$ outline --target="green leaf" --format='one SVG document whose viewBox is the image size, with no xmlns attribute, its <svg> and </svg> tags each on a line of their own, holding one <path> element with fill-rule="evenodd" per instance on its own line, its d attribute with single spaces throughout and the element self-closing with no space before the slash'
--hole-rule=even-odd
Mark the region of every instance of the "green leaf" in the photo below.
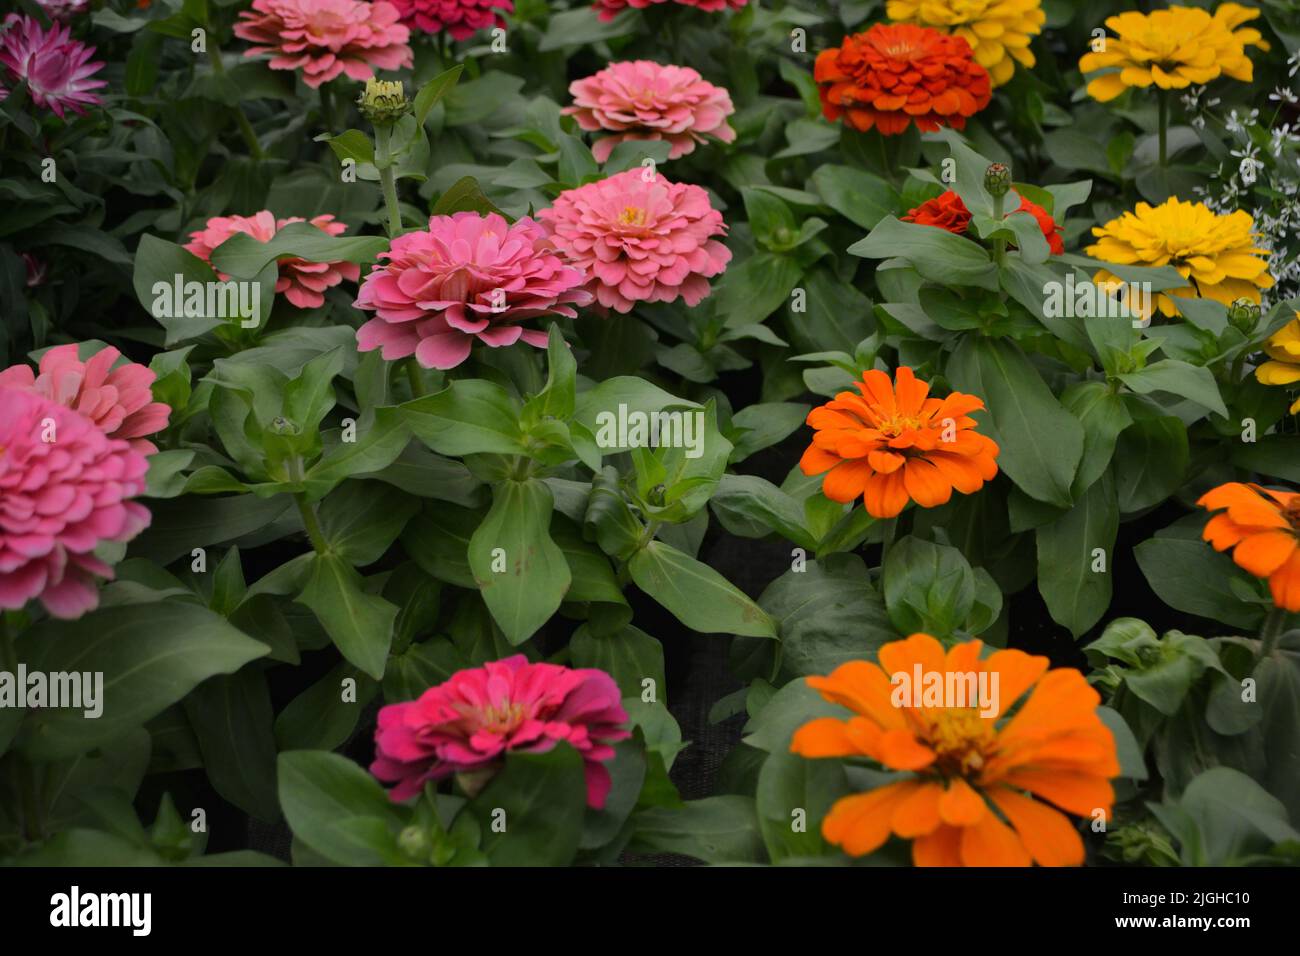
<svg viewBox="0 0 1300 956">
<path fill-rule="evenodd" d="M 132 283 L 138 302 L 166 331 L 165 345 L 169 346 L 184 340 L 197 337 L 227 323 L 226 319 L 219 316 L 164 316 L 155 307 L 161 291 L 174 289 L 176 276 L 180 276 L 182 284 L 193 282 L 208 283 L 219 279 L 208 264 L 180 246 L 147 234 L 141 236 L 134 260 Z"/>
<path fill-rule="evenodd" d="M 407 522 L 421 507 L 416 498 L 387 489 L 377 481 L 349 481 L 325 498 L 319 510 L 319 519 L 325 540 L 331 552 L 340 556 L 353 566 L 363 567 L 379 560 L 401 533 Z"/>
<path fill-rule="evenodd" d="M 540 421 L 548 417 L 565 420 L 572 416 L 575 408 L 577 363 L 557 324 L 552 324 L 549 331 L 547 352 L 548 360 L 548 375 L 546 384 L 542 390 L 525 404 L 524 414 L 534 421 Z"/>
<path fill-rule="evenodd" d="M 761 608 L 714 569 L 660 541 L 651 541 L 633 555 L 627 565 L 632 579 L 644 592 L 666 608 L 687 626 L 702 633 L 723 633 L 761 637 L 777 637 L 775 623 Z"/>
<path fill-rule="evenodd" d="M 342 745 L 350 737 L 366 707 L 378 691 L 379 686 L 375 681 L 347 662 L 340 662 L 319 680 L 297 696 L 277 716 L 274 723 L 275 742 L 280 750 L 332 750 Z M 349 680 L 355 682 L 355 692 L 344 683 Z"/>
<path fill-rule="evenodd" d="M 1114 459 L 1118 499 L 1121 513 L 1134 513 L 1155 505 L 1165 500 L 1183 484 L 1189 460 L 1187 429 L 1179 418 L 1172 416 L 1139 418 L 1119 435 Z"/>
<path fill-rule="evenodd" d="M 204 682 L 184 699 L 185 713 L 198 741 L 207 774 L 214 787 L 221 796 L 253 816 L 268 822 L 275 822 L 280 816 L 275 787 L 276 745 L 272 730 L 273 715 L 270 696 L 264 672 L 245 668 L 234 675 L 214 677 Z"/>
<path fill-rule="evenodd" d="M 981 429 L 1000 445 L 997 465 L 1029 496 L 1063 508 L 1071 505 L 1071 488 L 1084 446 L 1084 431 L 1078 420 L 1064 409 L 1019 347 L 1007 340 L 971 336 L 962 340 L 948 363 L 947 374 L 957 388 L 983 398 L 987 411 L 974 413 L 981 422 Z"/>
<path fill-rule="evenodd" d="M 404 811 L 390 801 L 380 784 L 364 770 L 342 756 L 318 751 L 293 751 L 280 754 L 278 760 L 279 798 L 286 818 L 296 838 L 335 864 L 355 866 L 374 866 L 405 862 L 396 841 L 407 817 Z"/>
<path fill-rule="evenodd" d="M 290 224 L 278 230 L 271 240 L 264 243 L 244 233 L 236 233 L 212 252 L 213 267 L 224 273 L 243 278 L 253 278 L 267 265 L 283 256 L 292 256 L 312 262 L 330 262 L 343 261 L 355 263 L 371 263 L 389 247 L 387 238 L 371 236 L 333 237 L 307 222 Z"/>
<path fill-rule="evenodd" d="M 892 216 L 887 216 L 878 223 L 868 236 L 847 248 L 850 254 L 873 259 L 903 258 L 924 278 L 943 284 L 972 285 L 996 291 L 998 281 L 997 270 L 985 249 L 978 243 L 936 227 L 902 222 Z"/>
<path fill-rule="evenodd" d="M 586 787 L 581 755 L 566 743 L 561 743 L 545 753 L 511 753 L 506 756 L 504 767 L 464 810 L 478 821 L 482 835 L 481 848 L 494 866 L 563 866 L 572 862 L 581 836 L 586 807 Z"/>
<path fill-rule="evenodd" d="M 866 171 L 848 166 L 827 164 L 818 166 L 812 176 L 812 184 L 825 204 L 858 226 L 868 230 L 874 229 L 881 219 L 890 214 L 899 206 L 897 192 L 882 179 Z"/>
<path fill-rule="evenodd" d="M 1209 369 L 1173 359 L 1166 359 L 1147 366 L 1137 371 L 1118 375 L 1119 379 L 1136 392 L 1147 394 L 1154 392 L 1167 392 L 1190 400 L 1225 418 L 1228 414 L 1213 374 Z"/>
<path fill-rule="evenodd" d="M 501 212 L 484 194 L 477 180 L 471 176 L 466 176 L 458 180 L 441 195 L 430 211 L 431 216 L 451 215 L 457 212 L 470 211 L 484 214 Z"/>
<path fill-rule="evenodd" d="M 413 111 L 417 125 L 423 125 L 429 112 L 455 85 L 463 72 L 464 64 L 457 64 L 451 68 L 435 76 L 421 87 L 414 100 Z"/>
<path fill-rule="evenodd" d="M 407 446 L 410 436 L 402 410 L 392 407 L 367 409 L 355 422 L 354 441 L 333 440 L 334 435 L 322 435 L 326 448 L 320 459 L 307 471 L 305 482 L 310 497 L 318 498 L 326 494 L 346 478 L 384 471 L 398 458 Z"/>
<path fill-rule="evenodd" d="M 400 407 L 410 429 L 421 441 L 440 454 L 458 457 L 475 453 L 526 454 L 521 426 L 521 409 L 502 387 L 482 379 L 455 380 L 443 391 L 405 403 Z"/>
<path fill-rule="evenodd" d="M 534 634 L 557 610 L 571 584 L 571 575 L 563 554 L 550 537 L 549 529 L 554 501 L 549 487 L 538 478 L 524 481 L 502 481 L 495 486 L 492 507 L 469 541 L 468 559 L 483 598 L 494 618 L 512 644 L 520 644 Z"/>
<path fill-rule="evenodd" d="M 1038 586 L 1053 620 L 1065 627 L 1077 638 L 1099 621 L 1110 604 L 1119 516 L 1113 477 L 1107 472 L 1094 482 L 1068 512 L 1037 529 Z"/>
<path fill-rule="evenodd" d="M 883 570 L 883 589 L 886 607 L 895 630 L 903 636 L 922 631 L 943 640 L 954 636 L 963 626 L 975 603 L 975 576 L 968 562 L 956 548 L 940 545 L 909 535 L 894 544 L 889 550 Z"/>
<path fill-rule="evenodd" d="M 335 554 L 319 554 L 312 557 L 310 574 L 297 602 L 309 607 L 345 658 L 375 679 L 382 678 L 391 643 L 398 608 L 382 598 L 364 591 L 361 577 L 346 560 Z"/>
<path fill-rule="evenodd" d="M 594 668 L 604 671 L 614 678 L 623 696 L 640 698 L 645 688 L 642 681 L 653 680 L 657 698 L 666 703 L 666 686 L 663 649 L 659 641 L 637 628 L 629 625 L 614 633 L 602 636 L 593 635 L 588 625 L 580 627 L 574 633 L 569 644 L 573 665 L 580 667 Z"/>
<path fill-rule="evenodd" d="M 1071 488 L 1072 496 L 1077 499 L 1105 472 L 1111 461 L 1119 434 L 1133 422 L 1132 418 L 1123 400 L 1109 389 L 1105 383 L 1092 381 L 1074 383 L 1066 389 L 1061 398 L 1062 405 L 1081 422 L 1084 430 L 1084 442 L 1079 468 Z"/>
<path fill-rule="evenodd" d="M 102 715 L 88 720 L 82 710 L 48 709 L 30 713 L 20 732 L 18 748 L 33 759 L 50 760 L 79 754 L 144 723 L 189 693 L 201 682 L 216 675 L 233 673 L 250 661 L 266 655 L 268 648 L 232 627 L 223 617 L 195 604 L 174 602 L 106 607 L 74 621 L 47 619 L 30 628 L 19 645 L 30 671 L 103 673 Z"/>
<path fill-rule="evenodd" d="M 832 760 L 807 759 L 792 753 L 779 751 L 769 755 L 760 769 L 755 798 L 755 806 L 759 824 L 769 855 L 774 863 L 780 863 L 783 859 L 818 856 L 830 850 L 821 834 L 819 824 L 836 800 L 849 792 L 849 784 L 841 762 Z"/>
<path fill-rule="evenodd" d="M 1165 603 L 1181 611 L 1220 621 L 1231 626 L 1253 630 L 1260 623 L 1262 612 L 1259 607 L 1243 603 L 1229 583 L 1234 579 L 1247 580 L 1228 555 L 1219 553 L 1199 538 L 1177 537 L 1164 532 L 1135 546 L 1134 555 L 1150 586 Z"/>
<path fill-rule="evenodd" d="M 627 852 L 635 854 L 675 853 L 692 857 L 707 863 L 760 863 L 768 861 L 753 798 L 745 796 L 725 795 L 690 801 L 680 808 L 658 807 L 638 812 L 633 817 L 635 832 Z"/>
</svg>

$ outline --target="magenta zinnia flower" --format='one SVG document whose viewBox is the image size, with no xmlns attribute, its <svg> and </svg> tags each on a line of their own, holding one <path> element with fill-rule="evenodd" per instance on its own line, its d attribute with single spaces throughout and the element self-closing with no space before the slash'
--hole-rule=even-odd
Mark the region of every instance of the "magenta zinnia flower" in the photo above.
<svg viewBox="0 0 1300 956">
<path fill-rule="evenodd" d="M 381 781 L 398 784 L 389 792 L 394 801 L 418 795 L 427 781 L 437 781 L 453 774 L 494 774 L 508 752 L 544 752 L 553 749 L 558 741 L 566 741 L 583 755 L 587 786 L 587 804 L 602 809 L 612 782 L 603 762 L 614 756 L 613 743 L 630 737 L 617 685 L 607 673 L 594 669 L 572 669 L 548 663 L 530 663 L 520 654 L 476 668 L 456 672 L 448 681 L 425 691 L 417 700 L 385 706 L 379 712 L 375 738 L 377 755 L 369 770 Z"/>
<path fill-rule="evenodd" d="M 639 167 L 559 194 L 553 206 L 537 213 L 552 231 L 554 245 L 590 276 L 590 287 L 601 304 L 626 314 L 636 302 L 672 302 L 680 298 L 693 307 L 711 292 L 708 279 L 723 272 L 732 254 L 716 237 L 727 230 L 720 213 L 711 207 L 707 192 L 699 186 L 671 182 L 655 173 L 647 179 Z"/>
<path fill-rule="evenodd" d="M 127 363 L 113 367 L 122 354 L 112 346 L 103 348 L 84 363 L 78 358 L 78 345 L 68 344 L 48 349 L 40 359 L 38 376 L 28 365 L 17 365 L 0 372 L 0 387 L 23 389 L 75 411 L 90 420 L 108 437 L 126 441 L 136 453 L 148 456 L 158 449 L 144 437 L 166 428 L 171 409 L 168 405 L 153 401 L 151 387 L 156 377 L 153 371 L 141 364 Z"/>
<path fill-rule="evenodd" d="M 595 0 L 592 7 L 598 11 L 600 21 L 611 21 L 619 12 L 628 7 L 642 9 L 652 5 L 667 2 L 669 0 Z M 739 9 L 745 6 L 748 0 L 672 0 L 672 2 L 682 5 L 694 7 L 707 12 L 718 12 L 728 8 Z"/>
<path fill-rule="evenodd" d="M 414 65 L 408 28 L 400 23 L 397 9 L 385 0 L 370 3 L 357 0 L 254 0 L 251 10 L 242 11 L 234 30 L 236 36 L 256 44 L 244 56 L 271 54 L 270 68 L 281 70 L 301 69 L 304 82 L 313 89 L 343 73 L 355 80 L 364 81 L 373 77 L 376 69 L 391 70 Z"/>
<path fill-rule="evenodd" d="M 358 264 L 344 261 L 318 263 L 295 257 L 285 257 L 279 260 L 275 292 L 284 294 L 290 303 L 300 308 L 316 308 L 324 303 L 323 292 L 344 280 L 359 281 L 360 272 Z M 184 248 L 211 265 L 211 252 L 236 233 L 244 233 L 263 243 L 270 241 L 278 230 L 289 224 L 307 221 L 298 216 L 277 220 L 270 211 L 263 210 L 250 217 L 236 215 L 210 218 L 203 229 L 191 233 L 191 240 Z M 347 225 L 334 221 L 334 215 L 324 214 L 310 219 L 310 224 L 332 237 L 346 232 Z M 218 272 L 223 282 L 230 277 Z"/>
<path fill-rule="evenodd" d="M 74 16 L 85 13 L 89 5 L 89 0 L 36 0 L 37 4 L 51 20 L 64 21 L 70 20 Z"/>
<path fill-rule="evenodd" d="M 498 11 L 513 13 L 513 0 L 390 0 L 399 12 L 402 23 L 409 27 L 433 35 L 446 29 L 455 40 L 464 40 L 481 30 L 494 26 L 505 27 L 505 20 Z"/>
<path fill-rule="evenodd" d="M 734 110 L 728 91 L 705 81 L 698 72 L 691 68 L 640 60 L 614 63 L 590 77 L 573 82 L 569 88 L 575 104 L 561 112 L 573 115 L 582 129 L 589 131 L 606 130 L 616 134 L 597 139 L 591 151 L 598 162 L 605 162 L 616 145 L 625 140 L 667 140 L 671 145 L 670 160 L 688 154 L 709 134 L 726 143 L 734 141 L 736 134 L 726 121 Z"/>
<path fill-rule="evenodd" d="M 149 510 L 129 499 L 144 492 L 147 461 L 123 440 L 108 437 L 89 419 L 32 391 L 0 387 L 0 609 L 18 610 L 37 597 L 53 617 L 73 619 L 98 606 L 97 578 L 113 578 L 113 569 L 92 553 L 101 542 L 128 542 L 150 523 Z"/>
<path fill-rule="evenodd" d="M 89 62 L 96 49 L 71 38 L 69 26 L 56 24 L 46 32 L 37 21 L 29 17 L 11 13 L 4 21 L 4 31 L 0 35 L 0 62 L 14 79 L 27 82 L 33 102 L 40 108 L 47 108 L 63 119 L 66 109 L 83 115 L 87 105 L 99 105 L 103 101 L 89 91 L 105 86 L 107 81 L 90 79 L 104 64 L 100 61 Z M 7 97 L 7 92 L 0 87 L 0 99 Z"/>
<path fill-rule="evenodd" d="M 390 249 L 378 257 L 388 261 L 370 272 L 362 284 L 355 306 L 377 313 L 356 334 L 360 352 L 381 348 L 384 359 L 393 360 L 412 355 L 426 368 L 451 369 L 466 360 L 476 340 L 490 347 L 509 346 L 521 339 L 534 346 L 546 346 L 546 333 L 522 328 L 520 321 L 542 315 L 577 316 L 573 306 L 589 305 L 592 296 L 581 288 L 587 278 L 582 271 L 565 264 L 548 241 L 545 228 L 526 216 L 510 225 L 501 215 L 467 212 L 431 217 L 427 231 L 407 233 L 393 240 Z"/>
</svg>

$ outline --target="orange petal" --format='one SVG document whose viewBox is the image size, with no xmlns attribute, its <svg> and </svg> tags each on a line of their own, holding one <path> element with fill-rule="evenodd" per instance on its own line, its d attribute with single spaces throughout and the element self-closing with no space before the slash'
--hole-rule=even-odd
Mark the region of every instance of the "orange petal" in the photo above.
<svg viewBox="0 0 1300 956">
<path fill-rule="evenodd" d="M 1043 866 L 1079 866 L 1084 862 L 1085 854 L 1083 841 L 1074 826 L 1066 816 L 1054 809 L 1006 788 L 996 787 L 987 794 L 1014 827 L 1021 841 L 1037 863 Z"/>
<path fill-rule="evenodd" d="M 874 474 L 867 482 L 864 491 L 864 504 L 868 513 L 877 518 L 891 518 L 897 516 L 907 504 L 909 500 L 901 470 L 888 475 Z"/>
<path fill-rule="evenodd" d="M 891 677 L 900 672 L 906 674 L 909 679 L 913 678 L 915 665 L 919 664 L 923 673 L 930 672 L 943 672 L 945 668 L 945 654 L 943 646 L 937 639 L 930 635 L 916 632 L 904 640 L 890 642 L 882 646 L 877 653 L 877 658 L 883 671 Z"/>
<path fill-rule="evenodd" d="M 863 856 L 879 848 L 889 838 L 891 817 L 900 803 L 909 797 L 918 785 L 913 781 L 902 781 L 871 791 L 842 798 L 834 804 L 822 824 L 822 833 L 827 841 L 840 847 L 850 856 Z"/>
<path fill-rule="evenodd" d="M 877 758 L 884 765 L 896 770 L 919 770 L 931 765 L 936 758 L 935 752 L 917 740 L 910 731 L 902 729 L 893 729 L 882 734 L 878 742 L 879 752 Z"/>
<path fill-rule="evenodd" d="M 924 782 L 908 797 L 898 805 L 894 812 L 891 823 L 893 832 L 900 837 L 910 839 L 930 833 L 940 826 L 939 802 L 943 792 L 938 783 Z"/>
<path fill-rule="evenodd" d="M 963 864 L 969 867 L 1026 867 L 1032 865 L 1032 858 L 1016 834 L 993 813 L 986 811 L 975 825 L 961 829 L 960 853 Z"/>
<path fill-rule="evenodd" d="M 799 727 L 792 736 L 791 751 L 806 758 L 817 758 L 861 755 L 863 751 L 859 742 L 859 738 L 851 731 L 850 722 L 831 717 L 825 717 L 813 720 Z"/>
<path fill-rule="evenodd" d="M 863 493 L 868 481 L 872 479 L 874 472 L 867 460 L 845 460 L 828 472 L 823 480 L 823 493 L 829 500 L 845 503 L 851 502 Z"/>
<path fill-rule="evenodd" d="M 1294 552 L 1288 562 L 1272 574 L 1269 579 L 1270 588 L 1275 605 L 1291 612 L 1300 612 L 1300 551 Z"/>
<path fill-rule="evenodd" d="M 1233 559 L 1241 567 L 1257 577 L 1267 577 L 1288 561 L 1297 548 L 1297 540 L 1290 531 L 1269 531 L 1250 535 L 1240 542 L 1233 553 Z"/>
<path fill-rule="evenodd" d="M 846 707 L 887 729 L 906 727 L 906 721 L 899 709 L 893 706 L 890 697 L 892 689 L 889 680 L 879 666 L 872 662 L 857 660 L 840 665 L 828 677 L 812 676 L 805 679 L 808 686 L 820 692 L 826 700 Z"/>
<path fill-rule="evenodd" d="M 976 824 L 988 811 L 983 798 L 962 778 L 956 777 L 950 783 L 939 802 L 938 811 L 943 822 L 956 827 L 966 827 Z"/>
<path fill-rule="evenodd" d="M 1082 773 L 1067 773 L 1054 770 L 1029 767 L 1015 770 L 1004 777 L 1003 783 L 1029 791 L 1049 801 L 1062 809 L 1078 816 L 1091 817 L 1096 809 L 1101 809 L 1109 815 L 1114 797 L 1113 788 L 1108 780 L 1100 776 Z"/>
<path fill-rule="evenodd" d="M 913 863 L 919 867 L 959 867 L 963 865 L 960 850 L 962 829 L 942 825 L 933 832 L 915 840 L 912 847 Z"/>
<path fill-rule="evenodd" d="M 907 494 L 922 507 L 936 507 L 946 503 L 951 498 L 952 486 L 935 464 L 923 458 L 909 458 L 904 469 L 904 481 Z"/>
</svg>

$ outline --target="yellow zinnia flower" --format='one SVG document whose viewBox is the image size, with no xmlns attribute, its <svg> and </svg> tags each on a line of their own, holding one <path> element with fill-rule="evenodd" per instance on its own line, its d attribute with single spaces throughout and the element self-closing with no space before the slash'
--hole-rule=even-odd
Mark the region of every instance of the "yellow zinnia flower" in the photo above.
<svg viewBox="0 0 1300 956">
<path fill-rule="evenodd" d="M 1270 359 L 1255 370 L 1256 377 L 1259 382 L 1266 385 L 1290 386 L 1300 381 L 1300 312 L 1296 312 L 1296 318 L 1268 339 L 1264 348 Z M 1300 413 L 1300 397 L 1291 406 L 1289 410 L 1292 414 Z"/>
<path fill-rule="evenodd" d="M 1083 74 L 1114 67 L 1114 71 L 1092 79 L 1086 92 L 1103 103 L 1119 96 L 1128 87 L 1182 89 L 1194 84 L 1205 84 L 1223 75 L 1250 82 L 1254 69 L 1244 50 L 1249 44 L 1268 51 L 1269 46 L 1254 28 L 1235 30 L 1240 24 L 1259 16 L 1259 11 L 1230 2 L 1219 7 L 1213 15 L 1202 9 L 1176 6 L 1146 14 L 1131 11 L 1110 17 L 1104 23 L 1118 36 L 1105 38 L 1103 51 L 1086 53 L 1078 63 Z"/>
<path fill-rule="evenodd" d="M 1227 306 L 1240 297 L 1259 304 L 1262 291 L 1275 283 L 1267 271 L 1267 250 L 1256 246 L 1253 217 L 1243 210 L 1219 216 L 1202 203 L 1185 202 L 1173 197 L 1156 207 L 1140 201 L 1133 210 L 1091 231 L 1100 240 L 1086 248 L 1087 254 L 1111 263 L 1149 267 L 1173 266 L 1189 282 L 1189 286 L 1155 294 L 1160 313 L 1168 317 L 1179 313 L 1170 296 L 1211 299 Z M 1117 278 L 1103 270 L 1096 275 L 1095 282 L 1119 282 Z"/>
<path fill-rule="evenodd" d="M 988 71 L 993 85 L 998 86 L 1008 81 L 1014 72 L 1016 61 L 1027 67 L 1035 66 L 1035 58 L 1029 47 L 1032 37 L 1040 33 L 1046 17 L 1040 6 L 1040 0 L 889 0 L 886 11 L 889 19 L 896 22 L 909 22 L 930 27 L 965 38 L 974 51 L 975 60 Z"/>
</svg>

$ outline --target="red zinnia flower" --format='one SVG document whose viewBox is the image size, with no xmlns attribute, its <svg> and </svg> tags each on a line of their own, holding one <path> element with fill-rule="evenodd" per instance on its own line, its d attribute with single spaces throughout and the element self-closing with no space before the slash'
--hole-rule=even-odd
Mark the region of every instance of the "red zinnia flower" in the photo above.
<svg viewBox="0 0 1300 956">
<path fill-rule="evenodd" d="M 910 210 L 907 215 L 901 217 L 902 221 L 937 227 L 958 235 L 965 234 L 972 216 L 956 192 L 950 190 Z M 1065 250 L 1059 227 L 1043 208 L 1022 196 L 1017 211 L 1029 213 L 1037 221 L 1053 255 L 1062 255 Z"/>
</svg>

